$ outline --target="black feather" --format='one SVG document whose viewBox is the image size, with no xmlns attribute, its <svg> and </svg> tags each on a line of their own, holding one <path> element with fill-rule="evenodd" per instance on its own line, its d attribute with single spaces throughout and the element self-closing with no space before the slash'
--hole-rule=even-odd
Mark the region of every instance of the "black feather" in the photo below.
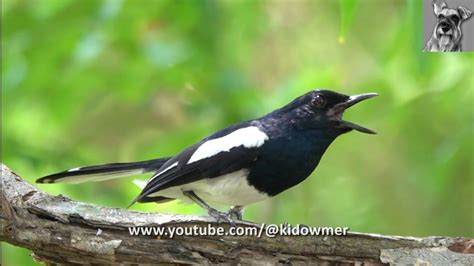
<svg viewBox="0 0 474 266">
<path fill-rule="evenodd" d="M 166 158 L 162 158 L 144 161 L 137 162 L 121 163 L 114 163 L 91 166 L 80 167 L 76 169 L 75 168 L 43 177 L 37 180 L 36 183 L 54 183 L 61 182 L 61 179 L 77 176 L 79 178 L 74 182 L 79 183 L 81 182 L 80 177 L 84 176 L 84 180 L 87 181 L 90 179 L 90 176 L 95 175 L 104 177 L 113 175 L 120 176 L 125 176 L 136 173 L 138 170 L 142 173 L 151 172 L 157 170 L 171 158 L 168 157 Z"/>
</svg>

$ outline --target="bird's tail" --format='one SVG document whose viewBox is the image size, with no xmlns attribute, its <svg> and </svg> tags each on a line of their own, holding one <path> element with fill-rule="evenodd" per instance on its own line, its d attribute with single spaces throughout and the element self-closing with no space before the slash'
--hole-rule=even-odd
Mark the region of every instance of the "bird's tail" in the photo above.
<svg viewBox="0 0 474 266">
<path fill-rule="evenodd" d="M 73 184 L 91 181 L 102 181 L 121 177 L 150 172 L 158 170 L 164 163 L 170 159 L 170 157 L 162 158 L 138 162 L 122 163 L 114 163 L 91 166 L 79 167 L 42 177 L 35 182 L 37 183 L 68 183 Z"/>
</svg>

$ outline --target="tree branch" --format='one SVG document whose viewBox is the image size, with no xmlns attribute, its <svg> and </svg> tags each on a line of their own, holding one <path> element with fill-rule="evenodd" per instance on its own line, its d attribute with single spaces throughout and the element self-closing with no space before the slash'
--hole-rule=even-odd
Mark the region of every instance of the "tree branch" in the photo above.
<svg viewBox="0 0 474 266">
<path fill-rule="evenodd" d="M 373 234 L 351 233 L 346 236 L 277 236 L 273 238 L 268 237 L 244 236 L 237 237 L 227 236 L 176 236 L 172 238 L 151 236 L 131 236 L 128 229 L 132 226 L 189 227 L 206 227 L 209 223 L 216 225 L 212 218 L 137 212 L 123 209 L 106 208 L 72 201 L 64 196 L 51 196 L 37 189 L 12 172 L 2 164 L 1 227 L 0 240 L 32 250 L 35 259 L 50 264 L 93 264 L 133 263 L 142 264 L 172 263 L 177 264 L 204 264 L 223 263 L 260 264 L 264 262 L 270 264 L 351 263 L 369 263 L 374 264 L 391 263 L 408 264 L 424 262 L 443 265 L 454 264 L 474 264 L 474 240 L 467 238 L 434 237 L 422 238 L 377 235 Z M 260 227 L 260 225 L 248 222 L 237 222 L 236 227 Z M 228 223 L 218 225 L 229 227 Z"/>
</svg>

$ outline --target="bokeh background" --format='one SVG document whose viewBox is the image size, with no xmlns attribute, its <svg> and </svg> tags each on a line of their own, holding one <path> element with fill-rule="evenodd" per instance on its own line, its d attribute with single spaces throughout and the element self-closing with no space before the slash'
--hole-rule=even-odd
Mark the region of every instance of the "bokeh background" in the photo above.
<svg viewBox="0 0 474 266">
<path fill-rule="evenodd" d="M 338 138 L 327 151 L 318 168 L 305 182 L 270 200 L 249 206 L 244 217 L 255 222 L 280 223 L 285 222 L 324 226 L 348 226 L 354 231 L 413 236 L 443 235 L 474 237 L 473 198 L 474 103 L 473 53 L 422 53 L 422 1 L 281 0 L 271 1 L 190 1 L 50 0 L 46 1 L 4 0 L 2 4 L 3 46 L 2 92 L 3 126 L 2 161 L 31 183 L 41 176 L 73 167 L 102 163 L 142 160 L 171 155 L 211 133 L 230 124 L 263 115 L 313 88 L 326 88 L 349 94 L 377 91 L 381 96 L 360 105 L 344 114 L 348 120 L 360 123 L 379 132 L 376 136 L 354 132 Z M 133 177 L 113 181 L 75 185 L 39 185 L 40 189 L 56 195 L 60 193 L 78 201 L 119 208 L 125 207 L 140 191 L 131 183 Z M 134 210 L 187 214 L 205 214 L 198 207 L 174 202 L 165 204 L 138 204 L 133 206 Z M 29 251 L 3 243 L 3 265 L 34 265 Z"/>
</svg>

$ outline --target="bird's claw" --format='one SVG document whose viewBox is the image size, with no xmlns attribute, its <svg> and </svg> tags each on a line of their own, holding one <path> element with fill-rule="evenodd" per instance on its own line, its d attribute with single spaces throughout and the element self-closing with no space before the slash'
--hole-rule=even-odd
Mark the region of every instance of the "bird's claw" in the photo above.
<svg viewBox="0 0 474 266">
<path fill-rule="evenodd" d="M 209 215 L 215 219 L 216 219 L 217 223 L 221 222 L 219 221 L 223 221 L 227 222 L 233 226 L 235 226 L 235 222 L 232 218 L 228 213 L 221 212 L 214 209 L 210 209 L 208 212 Z"/>
<path fill-rule="evenodd" d="M 233 219 L 238 220 L 242 220 L 242 210 L 238 208 L 232 208 L 228 211 L 227 216 L 228 216 L 232 218 Z"/>
</svg>

